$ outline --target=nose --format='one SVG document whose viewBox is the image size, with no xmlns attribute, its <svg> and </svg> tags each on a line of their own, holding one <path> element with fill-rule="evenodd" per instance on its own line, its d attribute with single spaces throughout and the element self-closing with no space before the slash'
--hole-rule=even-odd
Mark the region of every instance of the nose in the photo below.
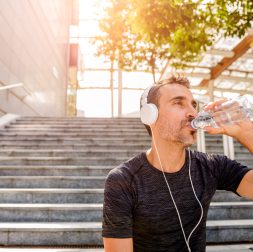
<svg viewBox="0 0 253 252">
<path fill-rule="evenodd" d="M 187 114 L 187 118 L 192 119 L 196 118 L 197 116 L 197 111 L 195 107 L 191 106 L 190 106 L 188 111 Z"/>
</svg>

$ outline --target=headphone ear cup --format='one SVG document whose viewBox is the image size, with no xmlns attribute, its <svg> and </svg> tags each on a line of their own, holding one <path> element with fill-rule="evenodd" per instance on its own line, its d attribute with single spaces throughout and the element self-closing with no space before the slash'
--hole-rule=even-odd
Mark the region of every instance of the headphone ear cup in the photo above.
<svg viewBox="0 0 253 252">
<path fill-rule="evenodd" d="M 156 105 L 152 103 L 148 103 L 148 104 L 143 105 L 142 109 L 141 107 L 140 115 L 142 123 L 147 125 L 151 125 L 155 123 L 158 117 L 158 110 Z"/>
</svg>

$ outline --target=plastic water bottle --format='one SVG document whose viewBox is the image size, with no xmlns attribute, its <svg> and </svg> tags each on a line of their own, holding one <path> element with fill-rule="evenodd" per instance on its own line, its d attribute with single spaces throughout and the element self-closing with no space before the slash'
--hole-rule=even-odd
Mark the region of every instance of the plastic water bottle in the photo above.
<svg viewBox="0 0 253 252">
<path fill-rule="evenodd" d="M 246 118 L 253 119 L 253 102 L 252 98 L 246 95 L 242 96 L 240 96 L 226 101 L 220 105 L 215 107 L 214 110 L 207 111 L 203 111 L 199 112 L 197 117 L 191 121 L 191 125 L 193 129 L 203 128 L 206 126 L 211 126 L 215 128 L 217 128 L 221 126 L 222 125 L 226 125 L 236 123 L 241 121 Z"/>
</svg>

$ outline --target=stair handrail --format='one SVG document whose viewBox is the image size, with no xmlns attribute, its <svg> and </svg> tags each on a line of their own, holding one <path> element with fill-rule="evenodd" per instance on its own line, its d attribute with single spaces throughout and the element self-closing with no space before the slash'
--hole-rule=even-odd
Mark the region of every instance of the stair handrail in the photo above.
<svg viewBox="0 0 253 252">
<path fill-rule="evenodd" d="M 17 84 L 12 84 L 0 87 L 0 90 L 4 90 L 13 88 L 23 86 L 25 85 L 22 83 L 15 83 Z"/>
<path fill-rule="evenodd" d="M 26 89 L 23 83 L 14 83 L 16 84 L 5 85 L 0 87 L 0 91 L 7 90 L 18 87 L 22 87 L 25 91 L 27 94 L 27 95 L 31 95 L 31 94 L 27 89 L 27 87 Z"/>
</svg>

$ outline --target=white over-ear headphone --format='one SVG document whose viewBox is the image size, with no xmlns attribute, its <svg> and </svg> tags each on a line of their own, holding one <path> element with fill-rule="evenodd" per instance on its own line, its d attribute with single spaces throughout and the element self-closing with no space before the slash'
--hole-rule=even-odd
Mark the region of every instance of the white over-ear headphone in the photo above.
<svg viewBox="0 0 253 252">
<path fill-rule="evenodd" d="M 148 103 L 147 100 L 149 92 L 153 86 L 149 86 L 151 87 L 146 88 L 143 93 L 141 97 L 141 104 L 140 117 L 143 124 L 147 125 L 151 125 L 155 123 L 158 117 L 158 109 L 156 105 L 152 103 Z"/>
</svg>

